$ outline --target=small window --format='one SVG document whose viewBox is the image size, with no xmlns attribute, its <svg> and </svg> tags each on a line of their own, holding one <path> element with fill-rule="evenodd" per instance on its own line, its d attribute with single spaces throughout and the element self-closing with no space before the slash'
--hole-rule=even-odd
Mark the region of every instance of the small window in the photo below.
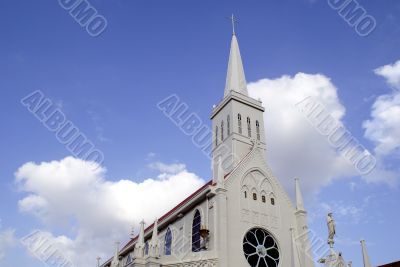
<svg viewBox="0 0 400 267">
<path fill-rule="evenodd" d="M 256 128 L 257 140 L 260 140 L 260 131 L 259 126 L 259 122 L 257 119 L 256 124 Z"/>
<path fill-rule="evenodd" d="M 225 140 L 224 139 L 224 121 L 221 121 L 221 141 Z"/>
<path fill-rule="evenodd" d="M 273 198 L 271 198 L 271 205 L 275 205 L 275 199 Z"/>
<path fill-rule="evenodd" d="M 266 203 L 266 198 L 263 194 L 262 198 L 262 202 L 265 203 Z"/>
<path fill-rule="evenodd" d="M 238 130 L 239 134 L 242 134 L 242 129 L 241 120 L 241 116 L 242 115 L 238 114 Z"/>
<path fill-rule="evenodd" d="M 247 117 L 247 123 L 248 137 L 251 137 L 251 122 L 249 117 Z"/>
<path fill-rule="evenodd" d="M 247 191 L 244 191 L 244 197 L 247 198 Z"/>
<path fill-rule="evenodd" d="M 253 200 L 257 200 L 257 194 L 255 193 L 253 193 Z"/>
<path fill-rule="evenodd" d="M 215 145 L 218 146 L 218 126 L 216 126 L 215 131 Z"/>
<path fill-rule="evenodd" d="M 231 135 L 230 134 L 230 117 L 228 114 L 227 119 L 227 136 Z"/>
</svg>

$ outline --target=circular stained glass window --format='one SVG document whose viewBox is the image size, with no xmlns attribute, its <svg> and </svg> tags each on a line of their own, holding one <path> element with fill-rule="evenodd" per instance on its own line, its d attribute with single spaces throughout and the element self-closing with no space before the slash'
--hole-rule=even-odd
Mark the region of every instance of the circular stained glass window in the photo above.
<svg viewBox="0 0 400 267">
<path fill-rule="evenodd" d="M 277 267 L 279 263 L 279 251 L 278 246 L 275 240 L 272 235 L 263 229 L 259 228 L 255 228 L 248 231 L 245 236 L 243 240 L 243 249 L 245 257 L 251 267 Z"/>
</svg>

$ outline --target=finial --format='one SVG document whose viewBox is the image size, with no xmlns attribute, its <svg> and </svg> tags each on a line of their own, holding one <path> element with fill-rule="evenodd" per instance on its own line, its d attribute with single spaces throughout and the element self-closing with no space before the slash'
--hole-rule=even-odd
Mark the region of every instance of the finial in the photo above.
<svg viewBox="0 0 400 267">
<path fill-rule="evenodd" d="M 363 259 L 363 266 L 366 267 L 372 267 L 372 265 L 370 261 L 366 246 L 365 240 L 361 240 L 360 243 L 361 243 Z"/>
<path fill-rule="evenodd" d="M 100 267 L 100 263 L 101 257 L 98 256 L 96 259 L 97 259 L 97 267 Z"/>
<path fill-rule="evenodd" d="M 238 21 L 234 16 L 232 13 L 231 17 L 228 18 L 231 20 L 232 26 L 232 34 L 235 35 L 235 23 L 238 23 Z"/>
</svg>

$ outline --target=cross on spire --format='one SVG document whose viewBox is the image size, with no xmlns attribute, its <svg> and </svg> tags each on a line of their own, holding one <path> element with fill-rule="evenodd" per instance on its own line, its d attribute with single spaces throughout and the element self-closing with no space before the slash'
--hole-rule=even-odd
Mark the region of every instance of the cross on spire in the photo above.
<svg viewBox="0 0 400 267">
<path fill-rule="evenodd" d="M 229 19 L 231 19 L 233 32 L 232 36 L 230 52 L 228 66 L 224 96 L 229 95 L 232 90 L 248 96 L 245 76 L 242 62 L 240 54 L 238 42 L 235 33 L 235 23 L 237 23 L 237 20 L 232 13 L 232 15 Z"/>
<path fill-rule="evenodd" d="M 239 23 L 238 22 L 238 20 L 234 17 L 233 13 L 229 18 L 231 20 L 232 26 L 232 34 L 235 35 L 235 24 Z"/>
</svg>

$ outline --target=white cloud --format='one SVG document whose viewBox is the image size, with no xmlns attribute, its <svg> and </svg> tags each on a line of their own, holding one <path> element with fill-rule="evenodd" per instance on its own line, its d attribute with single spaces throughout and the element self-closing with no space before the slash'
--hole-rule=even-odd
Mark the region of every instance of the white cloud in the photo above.
<svg viewBox="0 0 400 267">
<path fill-rule="evenodd" d="M 186 166 L 185 165 L 180 163 L 172 164 L 167 164 L 160 162 L 156 162 L 148 164 L 148 167 L 163 173 L 173 174 L 178 173 L 184 170 L 185 170 Z"/>
<path fill-rule="evenodd" d="M 100 253 L 104 260 L 113 249 L 113 242 L 117 240 L 126 241 L 132 225 L 137 225 L 142 218 L 149 223 L 170 209 L 203 184 L 203 180 L 194 174 L 187 171 L 184 165 L 180 164 L 169 165 L 160 163 L 156 164 L 165 173 L 160 173 L 157 178 L 136 182 L 129 180 L 108 181 L 105 177 L 106 170 L 102 167 L 94 169 L 92 165 L 82 160 L 71 157 L 67 157 L 59 161 L 43 162 L 39 164 L 27 163 L 20 167 L 15 175 L 17 183 L 21 191 L 29 194 L 18 202 L 20 210 L 34 215 L 44 222 L 47 227 L 62 226 L 66 229 L 71 229 L 67 236 L 54 236 L 58 241 L 62 240 L 63 249 L 73 263 L 79 266 L 88 266 L 94 262 L 95 258 Z"/>
<path fill-rule="evenodd" d="M 377 98 L 372 107 L 371 114 L 371 119 L 363 122 L 363 127 L 365 130 L 365 137 L 373 141 L 376 145 L 375 152 L 380 155 L 387 155 L 394 151 L 399 149 L 400 145 L 400 93 L 394 93 L 389 95 L 383 95 Z"/>
<path fill-rule="evenodd" d="M 328 77 L 321 74 L 311 74 L 299 73 L 294 76 L 285 75 L 276 79 L 263 79 L 249 84 L 248 87 L 250 96 L 261 99 L 266 109 L 264 117 L 267 147 L 267 159 L 272 169 L 289 193 L 293 193 L 293 177 L 299 177 L 305 194 L 318 192 L 321 187 L 329 184 L 336 179 L 361 175 L 352 164 L 331 146 L 326 136 L 321 135 L 307 119 L 305 115 L 294 106 L 309 96 L 316 102 L 323 104 L 325 111 L 331 115 L 336 121 L 344 125 L 343 120 L 345 113 L 345 108 L 341 103 L 337 93 L 337 89 Z M 377 143 L 382 141 L 382 148 L 393 148 L 399 146 L 400 130 L 400 118 L 397 104 L 399 99 L 383 98 L 381 102 L 376 104 L 376 110 L 383 111 L 373 113 L 376 119 L 367 123 L 366 137 L 375 138 Z M 370 174 L 361 176 L 365 181 L 378 183 L 383 182 L 394 186 L 397 180 L 395 172 L 387 169 L 379 157 L 376 166 Z M 391 139 L 384 139 L 389 135 Z M 362 139 L 358 143 L 363 144 Z M 381 147 L 377 144 L 377 150 Z"/>
<path fill-rule="evenodd" d="M 6 254 L 6 250 L 16 245 L 15 231 L 11 229 L 7 229 L 7 230 L 0 231 L 0 261 L 4 258 Z"/>
<path fill-rule="evenodd" d="M 400 148 L 400 91 L 395 90 L 387 94 L 377 97 L 371 108 L 370 119 L 364 121 L 362 125 L 365 131 L 364 136 L 375 144 L 375 154 L 378 160 L 379 168 L 376 169 L 375 172 L 366 178 L 370 181 L 381 180 L 383 176 L 391 185 L 397 185 L 398 181 L 398 175 L 394 171 L 388 170 L 385 166 L 385 161 L 392 156 L 398 156 Z M 400 89 L 400 60 L 391 65 L 385 65 L 374 70 L 376 74 L 384 77 L 388 85 L 396 89 Z"/>
<path fill-rule="evenodd" d="M 400 89 L 400 60 L 398 60 L 398 61 L 392 64 L 385 65 L 378 68 L 374 70 L 375 74 L 379 75 L 385 78 L 387 83 L 391 86 L 397 89 Z"/>
<path fill-rule="evenodd" d="M 341 104 L 337 94 L 337 90 L 328 77 L 320 74 L 311 74 L 299 73 L 292 77 L 286 75 L 276 79 L 263 79 L 248 85 L 250 96 L 261 99 L 266 109 L 264 114 L 267 149 L 267 157 L 272 169 L 289 192 L 293 191 L 293 179 L 298 176 L 301 180 L 302 186 L 305 195 L 311 192 L 316 192 L 320 187 L 330 183 L 336 178 L 356 174 L 355 169 L 329 145 L 327 138 L 319 134 L 307 120 L 305 116 L 294 105 L 309 96 L 325 106 L 327 110 L 337 121 L 341 121 L 345 113 L 345 107 Z"/>
</svg>

